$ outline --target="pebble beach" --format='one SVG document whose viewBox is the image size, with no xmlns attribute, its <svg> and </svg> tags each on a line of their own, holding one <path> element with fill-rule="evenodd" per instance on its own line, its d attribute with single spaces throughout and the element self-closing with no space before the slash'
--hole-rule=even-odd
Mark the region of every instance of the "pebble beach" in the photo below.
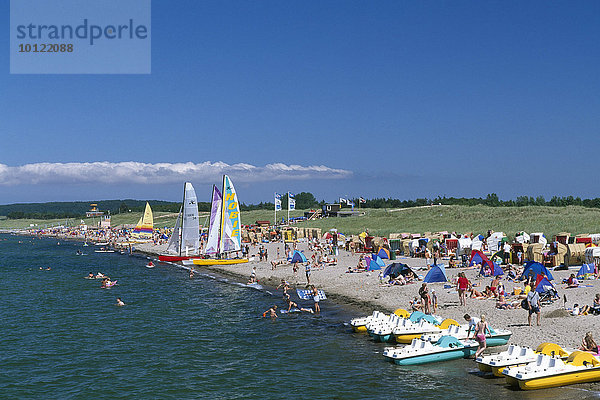
<svg viewBox="0 0 600 400">
<path fill-rule="evenodd" d="M 567 288 L 562 282 L 575 270 L 552 271 L 560 299 L 542 308 L 541 326 L 535 326 L 535 317 L 532 327 L 527 324 L 528 311 L 521 309 L 497 309 L 495 299 L 467 299 L 467 306 L 460 306 L 455 286 L 447 287 L 460 272 L 465 272 L 466 276 L 479 290 L 490 283 L 491 278 L 478 277 L 479 270 L 474 268 L 446 268 L 448 283 L 430 283 L 428 288 L 435 290 L 438 300 L 438 310 L 435 314 L 445 318 L 452 318 L 464 324 L 463 314 L 467 313 L 473 316 L 485 315 L 491 326 L 511 330 L 513 334 L 510 343 L 535 347 L 544 342 L 552 342 L 566 348 L 577 348 L 586 332 L 591 331 L 597 337 L 598 316 L 590 315 L 572 316 L 565 308 L 571 308 L 574 304 L 591 305 L 595 294 L 600 292 L 600 285 L 597 280 L 583 280 L 579 288 Z M 322 269 L 312 269 L 310 283 L 326 292 L 328 300 L 355 308 L 357 317 L 370 314 L 375 310 L 389 313 L 399 308 L 409 309 L 411 300 L 418 294 L 420 282 L 399 286 L 380 285 L 379 271 L 347 273 L 348 267 L 356 267 L 360 255 L 340 249 L 337 265 L 327 265 Z M 303 266 L 294 275 L 291 263 L 280 265 L 273 269 L 270 261 L 258 261 L 258 247 L 250 247 L 251 262 L 230 266 L 211 266 L 203 268 L 244 281 L 248 279 L 254 266 L 260 284 L 275 287 L 284 279 L 294 288 L 305 288 L 307 284 Z M 425 259 L 400 257 L 397 261 L 407 264 L 423 277 L 427 273 Z M 137 250 L 152 255 L 159 255 L 164 249 L 164 245 L 143 244 L 136 246 Z M 284 243 L 265 243 L 269 255 L 277 254 L 277 247 L 283 255 Z M 514 287 L 523 288 L 522 282 L 513 282 L 503 279 L 506 292 L 511 293 Z M 306 243 L 298 243 L 297 247 L 309 258 L 312 254 Z M 516 300 L 509 295 L 507 301 Z M 562 299 L 566 295 L 567 303 Z"/>
</svg>

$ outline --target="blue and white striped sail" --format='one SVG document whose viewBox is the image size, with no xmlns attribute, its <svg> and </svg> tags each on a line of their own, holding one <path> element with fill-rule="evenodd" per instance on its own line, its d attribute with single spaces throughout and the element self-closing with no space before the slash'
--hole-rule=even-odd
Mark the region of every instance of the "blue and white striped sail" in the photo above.
<svg viewBox="0 0 600 400">
<path fill-rule="evenodd" d="M 237 251 L 241 250 L 241 222 L 239 204 L 236 191 L 230 179 L 227 175 L 224 175 L 223 180 L 223 199 L 221 223 L 221 229 L 220 252 L 223 253 Z"/>
</svg>

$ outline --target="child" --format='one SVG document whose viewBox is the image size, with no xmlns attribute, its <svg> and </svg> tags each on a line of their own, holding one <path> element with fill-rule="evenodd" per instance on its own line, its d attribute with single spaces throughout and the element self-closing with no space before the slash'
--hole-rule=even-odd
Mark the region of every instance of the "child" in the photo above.
<svg viewBox="0 0 600 400">
<path fill-rule="evenodd" d="M 433 313 L 437 312 L 438 302 L 437 296 L 435 291 L 436 290 L 432 289 L 431 294 L 431 304 L 433 309 Z"/>
<path fill-rule="evenodd" d="M 277 318 L 276 309 L 277 311 L 277 305 L 273 305 L 272 307 L 265 311 L 262 315 L 264 317 L 266 317 L 268 315 L 272 318 Z"/>
</svg>

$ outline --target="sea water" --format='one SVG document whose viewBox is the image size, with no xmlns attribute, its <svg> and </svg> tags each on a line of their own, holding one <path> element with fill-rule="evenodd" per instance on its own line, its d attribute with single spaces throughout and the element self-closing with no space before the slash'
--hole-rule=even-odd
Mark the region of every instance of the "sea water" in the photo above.
<svg viewBox="0 0 600 400">
<path fill-rule="evenodd" d="M 0 399 L 128 399 L 139 398 L 194 399 L 198 398 L 225 399 L 414 399 L 581 398 L 598 398 L 595 385 L 583 385 L 529 392 L 518 392 L 505 388 L 503 379 L 482 378 L 472 360 L 462 360 L 412 367 L 401 367 L 386 361 L 381 354 L 385 346 L 374 342 L 365 335 L 351 333 L 346 321 L 356 313 L 328 301 L 321 302 L 322 311 L 319 316 L 306 313 L 281 315 L 276 319 L 262 318 L 262 313 L 274 304 L 283 307 L 280 293 L 271 288 L 257 290 L 204 271 L 190 280 L 188 272 L 173 265 L 157 263 L 155 268 L 146 268 L 147 260 L 139 257 L 95 252 L 95 246 L 83 247 L 81 243 L 0 234 Z M 100 289 L 100 280 L 83 279 L 90 272 L 101 272 L 118 281 L 118 285 L 109 289 Z M 116 307 L 116 297 L 121 297 L 127 306 Z M 313 304 L 298 301 L 307 308 Z"/>
</svg>

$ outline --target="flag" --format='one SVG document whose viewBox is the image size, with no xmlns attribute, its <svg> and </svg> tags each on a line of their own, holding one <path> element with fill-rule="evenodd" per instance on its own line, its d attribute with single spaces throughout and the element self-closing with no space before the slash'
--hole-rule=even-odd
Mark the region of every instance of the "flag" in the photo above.
<svg viewBox="0 0 600 400">
<path fill-rule="evenodd" d="M 348 200 L 345 199 L 340 197 L 339 200 L 340 204 L 348 204 Z"/>
<path fill-rule="evenodd" d="M 288 192 L 288 210 L 295 210 L 295 195 L 292 193 Z"/>
<path fill-rule="evenodd" d="M 359 198 L 359 203 L 366 203 L 366 200 L 362 197 Z"/>
<path fill-rule="evenodd" d="M 281 194 L 276 193 L 274 194 L 275 204 L 275 211 L 279 211 L 282 210 L 281 195 Z"/>
</svg>

